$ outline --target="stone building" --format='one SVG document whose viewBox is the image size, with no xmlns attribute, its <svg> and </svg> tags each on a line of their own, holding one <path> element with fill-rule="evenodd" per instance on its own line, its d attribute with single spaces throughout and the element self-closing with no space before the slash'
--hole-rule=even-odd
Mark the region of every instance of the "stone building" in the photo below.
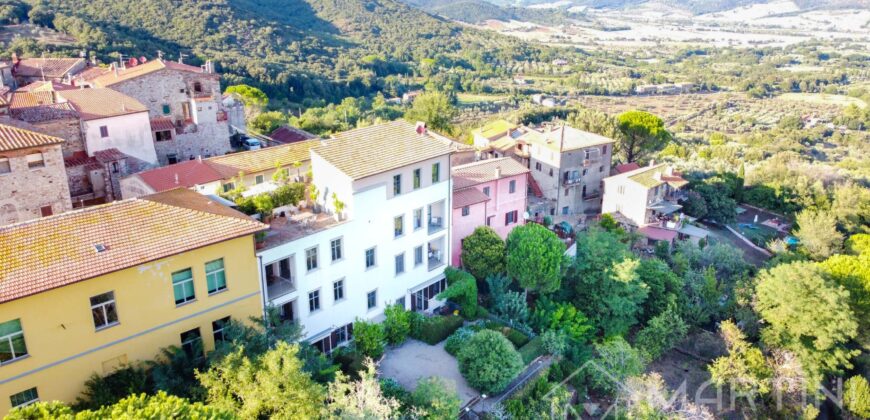
<svg viewBox="0 0 870 420">
<path fill-rule="evenodd" d="M 18 86 L 26 85 L 38 81 L 53 81 L 60 82 L 66 80 L 70 77 L 86 69 L 88 62 L 83 58 L 27 58 L 21 59 L 13 54 L 12 61 L 11 72 Z"/>
<path fill-rule="evenodd" d="M 63 139 L 42 134 L 8 124 L 8 119 L 0 119 L 0 226 L 69 211 L 71 204 L 61 146 Z"/>
<path fill-rule="evenodd" d="M 202 68 L 158 59 L 133 66 L 111 67 L 102 74 L 87 81 L 80 82 L 96 87 L 107 87 L 135 98 L 147 107 L 152 121 L 152 130 L 158 159 L 161 165 L 171 164 L 182 160 L 221 155 L 231 152 L 228 114 L 223 106 L 219 83 L 220 77 L 209 63 Z M 170 123 L 174 130 L 165 130 Z"/>
</svg>

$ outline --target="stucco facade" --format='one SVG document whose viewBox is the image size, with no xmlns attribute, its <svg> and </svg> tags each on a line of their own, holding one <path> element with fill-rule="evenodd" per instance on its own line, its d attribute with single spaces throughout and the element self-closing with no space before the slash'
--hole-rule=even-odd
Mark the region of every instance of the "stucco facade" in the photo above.
<svg viewBox="0 0 870 420">
<path fill-rule="evenodd" d="M 157 156 L 151 134 L 148 112 L 138 112 L 129 114 L 87 120 L 81 122 L 81 129 L 86 140 L 86 147 L 89 155 L 93 156 L 95 152 L 115 148 L 130 156 L 151 164 L 157 164 Z"/>
</svg>

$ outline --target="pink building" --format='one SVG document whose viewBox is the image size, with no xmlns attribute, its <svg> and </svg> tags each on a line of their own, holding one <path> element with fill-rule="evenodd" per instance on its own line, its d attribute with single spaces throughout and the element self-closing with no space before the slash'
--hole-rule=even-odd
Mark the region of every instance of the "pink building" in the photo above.
<svg viewBox="0 0 870 420">
<path fill-rule="evenodd" d="M 462 240 L 473 232 L 476 227 L 486 225 L 492 227 L 502 238 L 506 238 L 509 232 L 515 227 L 524 223 L 523 215 L 527 207 L 527 178 L 530 170 L 512 158 L 506 157 L 497 159 L 490 159 L 453 167 L 452 172 L 453 185 L 452 250 L 451 262 L 453 266 L 459 266 L 461 262 Z"/>
</svg>

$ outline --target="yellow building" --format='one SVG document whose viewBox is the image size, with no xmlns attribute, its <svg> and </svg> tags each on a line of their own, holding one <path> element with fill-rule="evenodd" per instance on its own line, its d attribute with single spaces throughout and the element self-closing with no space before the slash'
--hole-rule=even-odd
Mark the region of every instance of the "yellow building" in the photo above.
<svg viewBox="0 0 870 420">
<path fill-rule="evenodd" d="M 183 346 L 199 339 L 206 350 L 212 349 L 220 331 L 220 323 L 229 318 L 246 321 L 263 313 L 254 248 L 253 234 L 267 227 L 190 190 L 178 189 L 138 199 L 132 199 L 0 228 L 0 413 L 6 413 L 14 406 L 41 400 L 75 401 L 89 375 L 110 373 L 120 365 L 155 358 L 162 347 Z"/>
</svg>

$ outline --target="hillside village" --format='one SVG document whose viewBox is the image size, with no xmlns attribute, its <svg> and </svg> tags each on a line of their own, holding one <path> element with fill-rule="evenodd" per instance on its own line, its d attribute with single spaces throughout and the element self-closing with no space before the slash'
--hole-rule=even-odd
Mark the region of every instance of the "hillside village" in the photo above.
<svg viewBox="0 0 870 420">
<path fill-rule="evenodd" d="M 425 89 L 386 99 L 378 116 L 338 130 L 305 130 L 305 114 L 270 122 L 264 92 L 248 85 L 229 86 L 212 60 L 196 66 L 161 55 L 101 63 L 91 58 L 13 56 L 0 67 L 0 412 L 8 418 L 121 418 L 123 412 L 160 406 L 162 418 L 600 418 L 610 416 L 701 419 L 746 415 L 816 418 L 822 410 L 851 418 L 870 418 L 870 305 L 870 274 L 870 194 L 859 176 L 805 182 L 806 196 L 787 185 L 771 192 L 748 184 L 743 162 L 702 177 L 660 116 L 632 109 L 616 116 L 568 110 L 551 99 L 516 119 L 501 115 L 455 130 L 438 94 Z M 677 393 L 685 371 L 693 394 L 725 389 L 732 401 L 724 406 L 685 399 L 663 403 Z M 636 95 L 683 95 L 696 87 L 690 83 L 637 85 Z M 804 389 L 826 389 L 842 378 L 848 391 L 837 399 L 813 393 L 816 404 L 805 404 Z M 867 130 L 838 120 L 841 138 Z M 788 161 L 776 171 L 799 173 Z M 793 124 L 813 129 L 810 116 Z M 735 143 L 720 133 L 722 149 Z M 846 170 L 862 171 L 863 161 Z"/>
</svg>

